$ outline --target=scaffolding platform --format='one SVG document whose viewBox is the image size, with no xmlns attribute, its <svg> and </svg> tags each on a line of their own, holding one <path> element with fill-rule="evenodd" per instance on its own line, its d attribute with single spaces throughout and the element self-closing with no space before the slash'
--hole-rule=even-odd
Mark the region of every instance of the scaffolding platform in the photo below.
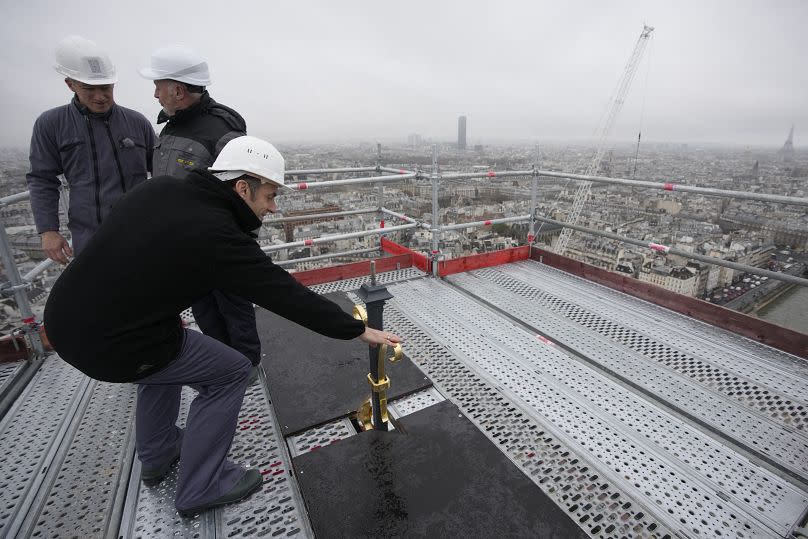
<svg viewBox="0 0 808 539">
<path fill-rule="evenodd" d="M 423 425 L 423 418 L 449 406 L 467 422 L 469 444 L 518 476 L 519 487 L 545 498 L 553 521 L 574 523 L 584 535 L 599 538 L 640 537 L 787 537 L 804 524 L 808 507 L 808 365 L 803 359 L 532 260 L 478 269 L 436 280 L 411 267 L 378 274 L 394 297 L 385 307 L 385 329 L 401 334 L 408 357 L 433 386 L 391 401 L 390 412 L 400 425 Z M 266 479 L 263 489 L 245 501 L 182 520 L 173 507 L 173 474 L 156 488 L 142 486 L 133 441 L 135 387 L 92 381 L 53 355 L 43 362 L 0 422 L 0 537 L 216 537 L 313 537 L 327 519 L 353 519 L 366 508 L 340 500 L 331 514 L 322 508 L 329 496 L 342 497 L 344 491 L 320 489 L 315 497 L 299 478 L 317 461 L 339 477 L 342 451 L 362 451 L 368 436 L 383 437 L 384 433 L 358 433 L 350 416 L 337 417 L 295 433 L 282 432 L 265 374 L 247 391 L 230 457 L 241 464 L 258 467 Z M 356 303 L 354 292 L 368 277 L 357 277 L 311 286 L 317 293 L 344 292 Z M 373 481 L 353 482 L 346 471 L 343 483 L 372 496 Z M 439 514 L 431 531 L 449 530 L 456 509 L 447 509 L 443 529 Z M 481 471 L 461 479 L 484 487 L 492 476 Z M 184 389 L 183 415 L 194 393 Z M 22 367 L 4 367 L 7 380 Z M 285 352 L 293 362 L 302 351 Z M 405 435 L 414 441 L 418 427 Z M 414 473 L 432 474 L 421 466 Z"/>
</svg>

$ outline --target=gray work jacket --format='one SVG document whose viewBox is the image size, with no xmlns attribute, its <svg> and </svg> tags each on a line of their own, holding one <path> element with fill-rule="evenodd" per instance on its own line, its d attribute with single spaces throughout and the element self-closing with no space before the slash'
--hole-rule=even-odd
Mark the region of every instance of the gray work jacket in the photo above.
<svg viewBox="0 0 808 539">
<path fill-rule="evenodd" d="M 68 213 L 68 227 L 72 235 L 74 253 L 78 254 L 121 196 L 137 184 L 145 180 L 151 168 L 151 158 L 156 139 L 152 126 L 142 114 L 115 104 L 106 114 L 92 114 L 75 99 L 69 104 L 46 111 L 35 121 L 30 148 L 30 171 L 26 176 L 34 219 L 39 233 L 59 230 L 58 204 L 60 183 L 58 176 L 63 174 L 70 188 L 70 201 Z"/>
</svg>

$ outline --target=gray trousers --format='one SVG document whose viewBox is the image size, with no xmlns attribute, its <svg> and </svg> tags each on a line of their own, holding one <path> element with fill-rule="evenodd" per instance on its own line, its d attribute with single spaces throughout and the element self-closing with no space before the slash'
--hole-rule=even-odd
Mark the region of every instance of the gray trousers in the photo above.
<svg viewBox="0 0 808 539">
<path fill-rule="evenodd" d="M 244 468 L 225 459 L 235 433 L 238 417 L 252 365 L 243 354 L 212 338 L 185 328 L 183 342 L 179 356 L 165 368 L 138 381 L 138 391 L 136 415 L 136 448 L 142 464 L 147 468 L 156 468 L 168 461 L 181 445 L 181 453 L 175 501 L 177 509 L 187 510 L 212 502 L 232 489 L 245 472 Z M 179 412 L 182 385 L 188 385 L 199 392 L 191 404 L 184 433 L 176 424 Z"/>
</svg>

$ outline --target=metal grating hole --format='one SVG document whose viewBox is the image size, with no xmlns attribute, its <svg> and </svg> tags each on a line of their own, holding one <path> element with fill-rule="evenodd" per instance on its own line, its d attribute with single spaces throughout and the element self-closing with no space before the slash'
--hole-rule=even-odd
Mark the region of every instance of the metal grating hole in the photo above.
<svg viewBox="0 0 808 539">
<path fill-rule="evenodd" d="M 417 392 L 397 400 L 391 402 L 389 406 L 392 412 L 398 417 L 402 417 L 408 415 L 442 401 L 446 399 L 433 386 L 425 390 Z"/>
<path fill-rule="evenodd" d="M 358 289 L 361 285 L 370 280 L 370 276 L 363 276 L 361 277 L 348 279 L 315 285 L 310 287 L 315 293 L 324 294 L 337 291 L 346 291 Z M 378 284 L 388 284 L 396 282 L 425 276 L 427 274 L 416 268 L 411 267 L 402 269 L 379 273 L 375 276 Z"/>
<path fill-rule="evenodd" d="M 310 526 L 291 468 L 288 455 L 262 384 L 254 384 L 247 389 L 240 413 L 237 430 L 229 455 L 231 460 L 248 467 L 257 467 L 265 478 L 262 489 L 244 501 L 223 507 L 219 517 L 224 526 L 225 537 L 302 537 L 310 535 Z"/>
<path fill-rule="evenodd" d="M 59 434 L 61 426 L 70 419 L 68 415 L 89 384 L 89 379 L 56 356 L 51 356 L 45 360 L 40 370 L 30 382 L 15 404 L 0 423 L 0 536 L 6 535 L 8 526 L 20 510 L 29 490 L 37 480 L 41 479 L 42 468 L 49 450 Z"/>
<path fill-rule="evenodd" d="M 700 431 L 689 427 L 583 365 L 571 361 L 554 347 L 543 344 L 532 335 L 484 309 L 460 293 L 439 283 L 421 282 L 396 287 L 394 303 L 421 326 L 448 344 L 458 356 L 479 367 L 541 417 L 546 417 L 606 468 L 611 476 L 625 482 L 628 489 L 658 508 L 692 532 L 705 531 L 702 521 L 713 522 L 716 514 L 724 520 L 709 533 L 733 530 L 742 537 L 765 533 L 758 525 L 762 521 L 784 535 L 805 508 L 808 497 L 769 471 L 757 468 L 739 455 L 715 442 Z M 734 503 L 727 503 L 714 491 L 722 492 Z"/>
<path fill-rule="evenodd" d="M 307 453 L 347 438 L 357 433 L 351 422 L 346 418 L 342 418 L 308 430 L 298 435 L 292 436 L 287 439 L 290 451 L 293 457 Z"/>
<path fill-rule="evenodd" d="M 545 293 L 531 294 L 529 285 L 495 274 L 496 281 L 489 279 L 494 270 L 484 270 L 470 275 L 453 276 L 452 281 L 470 290 L 483 299 L 519 318 L 559 342 L 574 343 L 574 348 L 580 353 L 674 407 L 680 409 L 783 467 L 808 478 L 808 462 L 804 457 L 807 448 L 805 439 L 798 433 L 791 432 L 729 399 L 722 397 L 704 386 L 673 372 L 609 339 L 580 325 L 557 311 L 560 300 Z M 527 297 L 522 295 L 527 290 Z"/>
<path fill-rule="evenodd" d="M 601 538 L 636 537 L 670 537 L 672 533 L 649 516 L 645 510 L 608 479 L 598 474 L 573 451 L 508 401 L 500 392 L 415 325 L 391 303 L 385 309 L 386 327 L 406 339 L 408 355 L 430 378 L 437 387 L 459 407 L 470 420 L 561 507 L 592 537 Z"/>
<path fill-rule="evenodd" d="M 561 282 L 562 278 L 550 279 L 531 273 L 529 267 L 503 268 L 502 273 L 488 271 L 484 275 L 493 282 L 509 280 L 503 273 L 513 277 L 510 284 L 498 283 L 504 286 L 523 288 L 519 292 L 527 298 L 540 296 L 558 312 L 601 334 L 614 339 L 634 350 L 722 394 L 729 396 L 787 426 L 805 431 L 808 421 L 808 405 L 801 401 L 808 392 L 808 378 L 794 377 L 791 372 L 769 369 L 755 361 L 745 361 L 740 357 L 727 357 L 726 350 L 718 349 L 707 339 L 695 340 L 692 332 L 685 335 L 678 334 L 671 325 L 654 321 L 654 316 L 639 316 L 635 310 L 615 308 L 615 297 L 599 301 L 590 293 L 575 292 L 576 286 Z M 607 318 L 619 315 L 619 322 Z M 686 349 L 687 354 L 676 348 Z M 513 284 L 518 279 L 521 285 Z"/>
<path fill-rule="evenodd" d="M 180 317 L 183 322 L 187 324 L 191 324 L 195 323 L 195 319 L 192 310 L 189 306 L 180 313 Z"/>
<path fill-rule="evenodd" d="M 129 384 L 115 384 L 99 382 L 95 385 L 91 398 L 66 455 L 37 517 L 31 535 L 41 537 L 98 537 L 107 534 L 111 515 L 113 511 L 120 482 L 126 480 L 128 470 L 127 461 L 132 455 L 128 441 L 134 418 L 136 386 Z"/>
</svg>

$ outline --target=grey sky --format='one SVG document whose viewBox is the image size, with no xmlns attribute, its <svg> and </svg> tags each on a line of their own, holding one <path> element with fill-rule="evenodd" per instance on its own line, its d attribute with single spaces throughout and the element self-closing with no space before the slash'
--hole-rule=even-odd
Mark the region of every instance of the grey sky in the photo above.
<svg viewBox="0 0 808 539">
<path fill-rule="evenodd" d="M 286 2 L 250 1 L 153 2 L 4 0 L 0 31 L 3 117 L 0 144 L 26 146 L 34 119 L 42 110 L 68 102 L 70 94 L 52 65 L 54 45 L 66 35 L 80 34 L 107 48 L 120 73 L 115 100 L 154 119 L 160 107 L 152 96 L 153 84 L 136 74 L 154 48 L 170 42 L 184 42 L 206 56 L 213 73 L 211 96 L 243 113 L 250 133 L 277 142 L 313 141 L 404 140 L 409 132 L 448 141 L 456 136 L 457 115 L 468 115 L 468 142 L 584 140 L 592 135 L 645 22 L 656 28 L 612 137 L 616 140 L 634 140 L 642 122 L 644 140 L 780 146 L 793 122 L 797 147 L 808 141 L 808 1 L 778 1 L 478 1 L 336 2 L 327 0 Z"/>
</svg>

